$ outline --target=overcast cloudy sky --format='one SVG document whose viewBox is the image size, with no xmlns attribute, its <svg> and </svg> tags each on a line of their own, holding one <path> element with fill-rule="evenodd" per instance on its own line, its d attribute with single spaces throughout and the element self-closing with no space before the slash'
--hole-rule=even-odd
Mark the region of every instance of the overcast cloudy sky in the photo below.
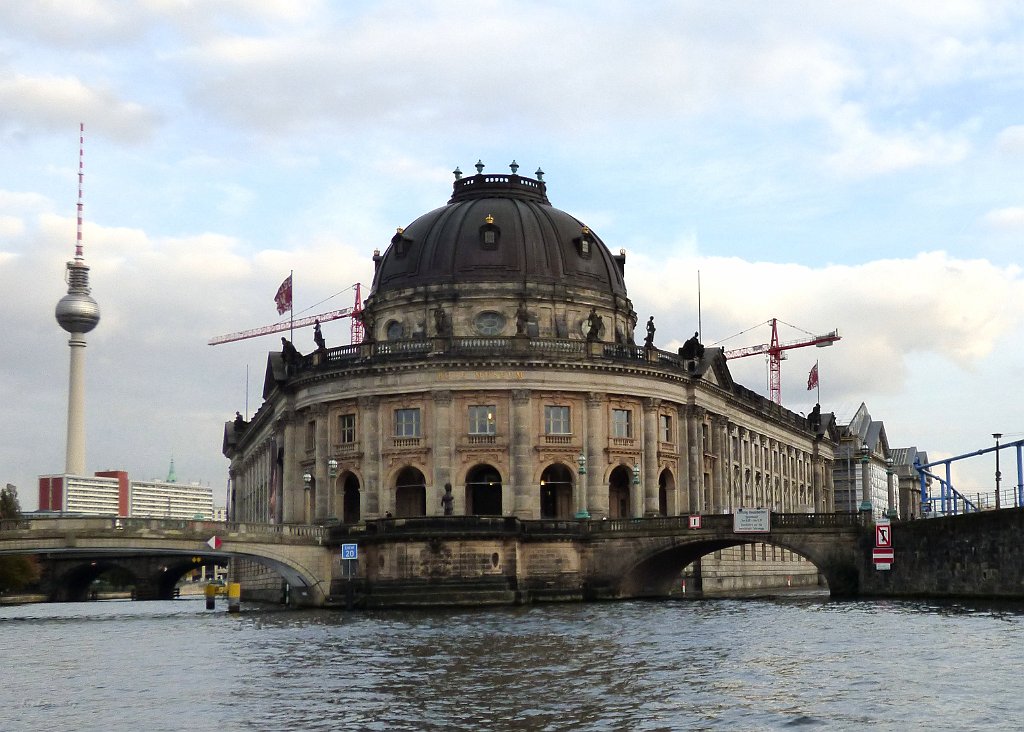
<svg viewBox="0 0 1024 732">
<path fill-rule="evenodd" d="M 822 408 L 848 418 L 862 401 L 884 423 L 892 446 L 916 445 L 937 458 L 990 446 L 992 431 L 1024 438 L 1024 409 L 1016 388 L 1024 379 L 1024 172 L 1024 11 L 1019 3 L 972 0 L 820 2 L 295 2 L 288 0 L 52 0 L 0 4 L 0 291 L 5 310 L 0 365 L 0 481 L 18 485 L 24 508 L 36 507 L 35 476 L 64 470 L 68 337 L 53 320 L 75 239 L 79 121 L 86 123 L 85 252 L 102 318 L 87 347 L 87 469 L 124 468 L 138 478 L 164 477 L 173 453 L 179 480 L 208 483 L 222 502 L 228 462 L 220 455 L 223 423 L 239 410 L 255 412 L 273 336 L 210 348 L 209 337 L 277 321 L 272 295 L 294 269 L 296 309 L 310 313 L 351 305 L 351 284 L 372 281 L 372 251 L 385 248 L 395 229 L 447 201 L 454 167 L 470 172 L 478 157 L 495 173 L 516 158 L 525 173 L 544 168 L 551 202 L 588 223 L 614 251 L 627 250 L 626 283 L 641 321 L 655 315 L 659 347 L 674 348 L 696 329 L 699 270 L 704 342 L 738 347 L 767 341 L 772 316 L 810 333 L 839 329 L 842 339 L 834 348 L 792 350 L 782 368 L 783 404 L 807 412 L 815 397 L 805 389 L 808 370 L 820 360 Z M 736 380 L 766 394 L 766 362 L 757 356 L 730 362 Z M 971 492 L 991 486 L 991 454 L 964 470 L 962 487 Z M 347 320 L 323 327 L 329 345 L 348 343 Z M 308 330 L 295 338 L 303 352 L 313 345 Z M 802 331 L 783 327 L 783 340 L 801 338 Z"/>
</svg>

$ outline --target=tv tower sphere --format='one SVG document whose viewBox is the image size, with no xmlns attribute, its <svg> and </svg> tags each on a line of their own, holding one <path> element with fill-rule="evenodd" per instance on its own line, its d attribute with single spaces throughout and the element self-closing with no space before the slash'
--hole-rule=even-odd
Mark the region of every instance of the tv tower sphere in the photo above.
<svg viewBox="0 0 1024 732">
<path fill-rule="evenodd" d="M 72 334 L 85 334 L 94 329 L 100 320 L 99 304 L 89 295 L 88 274 L 89 267 L 77 258 L 67 264 L 68 278 L 68 294 L 61 298 L 56 307 L 55 314 L 57 322 L 66 331 Z"/>
</svg>

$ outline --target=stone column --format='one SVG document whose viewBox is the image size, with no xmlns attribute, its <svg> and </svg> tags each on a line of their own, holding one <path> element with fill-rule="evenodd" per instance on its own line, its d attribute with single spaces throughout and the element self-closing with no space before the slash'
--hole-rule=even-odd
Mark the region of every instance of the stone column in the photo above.
<svg viewBox="0 0 1024 732">
<path fill-rule="evenodd" d="M 747 498 L 746 470 L 747 469 L 744 445 L 747 433 L 747 429 L 741 426 L 737 426 L 737 444 L 738 454 L 735 456 L 739 466 L 739 486 L 736 487 L 738 494 L 737 507 L 750 505 Z"/>
<path fill-rule="evenodd" d="M 283 501 L 280 512 L 284 523 L 298 523 L 303 521 L 304 517 L 305 492 L 302 477 L 303 472 L 300 459 L 297 453 L 297 415 L 290 409 L 278 421 L 274 431 L 283 435 L 283 459 L 281 467 L 281 485 L 277 500 Z"/>
<path fill-rule="evenodd" d="M 823 475 L 823 460 L 818 451 L 818 443 L 815 442 L 812 458 L 812 482 L 811 486 L 813 503 L 815 512 L 822 512 L 827 510 L 824 498 Z"/>
<path fill-rule="evenodd" d="M 728 422 L 726 417 L 717 414 L 712 416 L 711 433 L 711 451 L 715 457 L 715 461 L 712 476 L 711 510 L 715 513 L 725 513 L 728 469 L 727 463 L 728 451 L 726 444 L 726 431 Z"/>
<path fill-rule="evenodd" d="M 512 485 L 508 493 L 503 490 L 502 509 L 506 515 L 513 513 L 520 518 L 530 519 L 539 517 L 539 495 L 534 495 L 532 477 L 534 439 L 530 409 L 531 394 L 529 390 L 517 389 L 512 391 L 512 400 L 510 440 L 510 458 Z"/>
<path fill-rule="evenodd" d="M 584 483 L 587 496 L 585 505 L 592 518 L 597 519 L 607 517 L 609 513 L 609 499 L 607 489 L 602 479 L 606 469 L 606 462 L 601 446 L 606 437 L 606 420 L 602 418 L 602 409 L 606 401 L 606 395 L 589 391 L 585 396 L 586 414 L 585 454 L 587 462 L 587 475 L 579 482 Z"/>
<path fill-rule="evenodd" d="M 861 501 L 859 509 L 863 519 L 866 524 L 870 524 L 873 516 L 871 497 L 870 472 L 870 462 L 871 458 L 869 450 L 863 449 L 860 454 L 861 476 Z"/>
<path fill-rule="evenodd" d="M 688 489 L 690 509 L 691 513 L 698 513 L 706 510 L 703 499 L 703 421 L 706 409 L 693 405 L 688 405 L 687 410 L 687 456 L 689 463 Z"/>
<path fill-rule="evenodd" d="M 677 494 L 677 511 L 680 515 L 694 513 L 696 509 L 690 498 L 690 478 L 689 441 L 690 429 L 688 417 L 688 406 L 680 404 L 676 409 L 677 436 L 677 449 L 679 456 L 678 464 L 679 468 L 675 489 Z"/>
<path fill-rule="evenodd" d="M 643 400 L 643 429 L 642 442 L 643 446 L 641 484 L 643 489 L 644 501 L 644 516 L 659 516 L 658 445 L 658 412 L 661 403 L 660 399 L 647 398 Z"/>
<path fill-rule="evenodd" d="M 427 488 L 427 515 L 444 515 L 441 503 L 445 483 L 452 482 L 452 459 L 455 449 L 452 431 L 452 392 L 448 390 L 438 390 L 432 392 L 434 407 L 434 438 L 431 442 L 433 447 L 432 453 L 433 461 L 433 486 Z M 464 486 L 459 487 L 453 484 L 453 514 L 458 515 L 466 515 L 466 499 Z"/>
<path fill-rule="evenodd" d="M 334 488 L 328 473 L 327 461 L 329 457 L 329 437 L 328 410 L 326 405 L 320 404 L 313 408 L 315 423 L 315 447 L 314 451 L 315 461 L 313 472 L 314 477 L 315 501 L 313 508 L 314 519 L 324 519 L 332 515 L 331 508 L 333 501 L 332 496 Z"/>
<path fill-rule="evenodd" d="M 380 518 L 387 510 L 393 510 L 393 497 L 388 501 L 381 483 L 382 469 L 382 440 L 379 411 L 380 407 L 379 397 L 365 396 L 358 399 L 361 428 L 360 440 L 363 446 L 361 494 L 361 512 L 366 519 Z"/>
</svg>

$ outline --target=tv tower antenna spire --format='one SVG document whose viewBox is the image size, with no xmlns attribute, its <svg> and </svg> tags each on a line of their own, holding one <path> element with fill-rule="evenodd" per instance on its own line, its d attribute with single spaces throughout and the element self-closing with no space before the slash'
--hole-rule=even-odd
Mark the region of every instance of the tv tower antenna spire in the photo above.
<svg viewBox="0 0 1024 732">
<path fill-rule="evenodd" d="M 89 269 L 84 260 L 83 233 L 84 124 L 80 123 L 79 161 L 77 212 L 77 235 L 74 259 L 67 262 L 66 279 L 69 291 L 57 304 L 55 314 L 58 324 L 70 334 L 68 410 L 65 474 L 85 475 L 85 422 L 84 401 L 85 393 L 84 350 L 86 345 L 85 334 L 93 330 L 101 318 L 97 302 L 90 296 Z"/>
</svg>

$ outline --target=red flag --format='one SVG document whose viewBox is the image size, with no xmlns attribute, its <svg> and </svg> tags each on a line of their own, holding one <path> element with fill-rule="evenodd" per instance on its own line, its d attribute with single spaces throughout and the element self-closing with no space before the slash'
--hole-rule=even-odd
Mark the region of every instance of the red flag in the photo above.
<svg viewBox="0 0 1024 732">
<path fill-rule="evenodd" d="M 282 314 L 288 311 L 292 308 L 292 276 L 290 275 L 281 284 L 275 296 L 275 301 L 278 313 Z"/>
<path fill-rule="evenodd" d="M 807 390 L 811 390 L 818 386 L 819 382 L 818 369 L 818 365 L 817 361 L 812 368 L 809 374 L 807 384 Z"/>
</svg>

